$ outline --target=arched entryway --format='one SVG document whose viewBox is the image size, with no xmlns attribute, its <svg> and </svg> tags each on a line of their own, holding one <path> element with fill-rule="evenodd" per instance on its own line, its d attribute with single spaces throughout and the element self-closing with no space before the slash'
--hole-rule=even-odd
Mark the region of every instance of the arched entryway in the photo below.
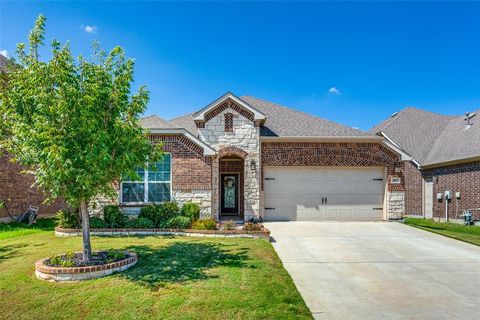
<svg viewBox="0 0 480 320">
<path fill-rule="evenodd" d="M 220 218 L 227 219 L 243 219 L 244 215 L 244 159 L 240 156 L 236 154 L 226 154 L 219 159 L 219 203 L 219 208 Z"/>
</svg>

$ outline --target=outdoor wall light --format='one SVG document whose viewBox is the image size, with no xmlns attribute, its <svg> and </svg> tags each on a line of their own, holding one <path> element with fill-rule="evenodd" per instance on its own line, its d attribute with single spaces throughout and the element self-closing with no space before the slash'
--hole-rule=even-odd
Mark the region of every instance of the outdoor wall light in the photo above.
<svg viewBox="0 0 480 320">
<path fill-rule="evenodd" d="M 251 170 L 254 171 L 256 170 L 256 164 L 255 160 L 252 159 L 250 163 Z"/>
</svg>

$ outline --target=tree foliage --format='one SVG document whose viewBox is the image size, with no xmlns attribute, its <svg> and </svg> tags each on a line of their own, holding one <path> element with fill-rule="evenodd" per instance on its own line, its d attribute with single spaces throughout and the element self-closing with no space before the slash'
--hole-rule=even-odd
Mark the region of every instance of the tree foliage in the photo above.
<svg viewBox="0 0 480 320">
<path fill-rule="evenodd" d="M 160 154 L 159 147 L 154 147 L 150 144 L 145 131 L 140 125 L 139 120 L 148 103 L 149 93 L 142 85 L 135 94 L 131 93 L 134 71 L 134 60 L 126 58 L 122 48 L 116 47 L 107 53 L 94 44 L 94 53 L 90 62 L 82 57 L 74 59 L 69 43 L 62 44 L 54 39 L 51 44 L 51 58 L 45 62 L 40 60 L 40 49 L 44 44 L 46 18 L 40 14 L 29 36 L 28 47 L 21 42 L 17 47 L 17 61 L 9 61 L 7 74 L 0 88 L 0 111 L 1 115 L 0 147 L 12 154 L 15 160 L 34 171 L 37 185 L 45 189 L 53 198 L 62 197 L 72 206 L 84 204 L 101 195 L 114 195 L 112 181 L 120 178 L 122 174 L 134 175 L 133 168 L 143 166 L 147 160 L 155 161 Z"/>
</svg>

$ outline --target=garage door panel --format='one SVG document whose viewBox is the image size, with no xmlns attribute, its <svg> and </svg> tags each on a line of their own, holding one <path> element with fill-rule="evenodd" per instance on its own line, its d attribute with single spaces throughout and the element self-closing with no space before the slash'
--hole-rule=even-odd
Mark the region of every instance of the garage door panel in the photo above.
<svg viewBox="0 0 480 320">
<path fill-rule="evenodd" d="M 266 179 L 264 184 L 265 198 L 265 207 L 271 210 L 265 210 L 265 220 L 379 220 L 383 218 L 384 183 L 383 178 L 384 168 L 348 168 L 340 167 L 332 168 L 318 167 L 314 168 L 296 167 L 266 167 L 264 173 Z M 322 203 L 322 197 L 326 202 Z"/>
</svg>

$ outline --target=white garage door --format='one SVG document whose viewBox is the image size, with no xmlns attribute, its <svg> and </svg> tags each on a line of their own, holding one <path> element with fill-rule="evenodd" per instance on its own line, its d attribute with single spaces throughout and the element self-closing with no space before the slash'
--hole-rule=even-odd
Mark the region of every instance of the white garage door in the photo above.
<svg viewBox="0 0 480 320">
<path fill-rule="evenodd" d="M 382 220 L 383 216 L 384 184 L 384 169 L 379 167 L 264 167 L 265 220 Z"/>
</svg>

